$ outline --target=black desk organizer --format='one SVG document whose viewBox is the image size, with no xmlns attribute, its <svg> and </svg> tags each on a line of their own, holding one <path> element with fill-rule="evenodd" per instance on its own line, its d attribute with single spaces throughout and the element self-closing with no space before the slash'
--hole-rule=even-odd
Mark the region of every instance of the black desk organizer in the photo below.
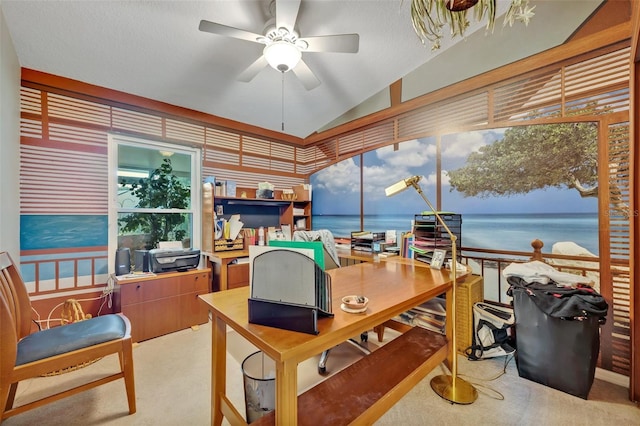
<svg viewBox="0 0 640 426">
<path fill-rule="evenodd" d="M 331 279 L 314 260 L 299 252 L 283 249 L 279 249 L 265 252 L 255 257 L 253 263 L 251 293 L 248 303 L 248 312 L 249 322 L 283 329 L 313 334 L 318 334 L 317 321 L 319 317 L 332 317 L 331 294 Z"/>
</svg>

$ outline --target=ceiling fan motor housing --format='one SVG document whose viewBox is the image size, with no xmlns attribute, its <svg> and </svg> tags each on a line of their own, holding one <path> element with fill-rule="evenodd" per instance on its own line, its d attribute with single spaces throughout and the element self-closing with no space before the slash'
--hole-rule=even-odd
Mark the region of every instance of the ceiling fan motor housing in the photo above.
<svg viewBox="0 0 640 426">
<path fill-rule="evenodd" d="M 267 45 L 264 49 L 263 53 L 270 66 L 281 72 L 286 72 L 295 67 L 300 60 L 302 55 L 300 49 L 293 44 L 287 41 L 281 40 Z"/>
<path fill-rule="evenodd" d="M 308 47 L 307 43 L 298 39 L 297 35 L 294 31 L 290 31 L 285 27 L 277 28 L 273 27 L 267 31 L 264 42 L 266 43 L 263 53 L 270 66 L 281 72 L 287 72 L 296 66 L 302 57 L 302 51 Z"/>
</svg>

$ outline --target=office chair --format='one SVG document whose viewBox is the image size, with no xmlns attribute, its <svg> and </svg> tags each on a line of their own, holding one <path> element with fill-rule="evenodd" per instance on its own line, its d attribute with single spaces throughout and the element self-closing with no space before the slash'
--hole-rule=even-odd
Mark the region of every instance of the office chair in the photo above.
<svg viewBox="0 0 640 426">
<path fill-rule="evenodd" d="M 109 314 L 31 333 L 32 321 L 32 310 L 26 287 L 17 269 L 7 252 L 0 252 L 0 423 L 6 418 L 97 386 L 122 378 L 124 379 L 128 403 L 129 414 L 136 413 L 136 408 L 132 345 L 129 320 L 121 314 Z M 100 377 L 91 381 L 14 408 L 14 400 L 19 382 L 29 378 L 34 378 L 89 363 L 110 354 L 117 354 L 120 362 L 120 371 L 105 377 Z"/>
<path fill-rule="evenodd" d="M 307 231 L 295 231 L 292 237 L 293 241 L 322 241 L 324 249 L 324 255 L 325 270 L 340 268 L 340 263 L 336 248 L 335 240 L 332 233 L 328 230 L 324 229 L 323 230 Z M 318 372 L 321 374 L 326 374 L 326 365 L 331 348 L 322 352 L 318 365 Z M 371 353 L 369 349 L 362 345 L 356 340 L 352 338 L 347 341 L 367 355 Z M 369 339 L 367 332 L 363 332 L 360 336 L 361 342 L 365 342 Z"/>
</svg>

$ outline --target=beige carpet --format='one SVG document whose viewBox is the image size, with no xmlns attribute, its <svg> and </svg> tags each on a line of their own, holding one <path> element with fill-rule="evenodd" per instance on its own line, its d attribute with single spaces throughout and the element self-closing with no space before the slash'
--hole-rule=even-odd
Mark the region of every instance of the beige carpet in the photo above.
<svg viewBox="0 0 640 426">
<path fill-rule="evenodd" d="M 26 425 L 210 425 L 210 379 L 211 329 L 208 323 L 197 331 L 185 330 L 141 343 L 134 348 L 137 401 L 137 413 L 129 417 L 123 384 L 120 380 L 5 420 L 3 426 Z M 429 385 L 430 377 L 443 372 L 440 367 L 420 383 L 378 421 L 375 425 L 577 425 L 623 425 L 640 424 L 640 409 L 627 400 L 627 389 L 599 380 L 595 381 L 587 401 L 518 377 L 515 361 L 510 362 L 505 375 L 501 375 L 505 358 L 473 362 L 459 357 L 459 375 L 475 384 L 480 394 L 478 400 L 470 405 L 453 405 L 437 396 Z M 40 378 L 21 383 L 18 389 L 17 403 L 34 399 L 48 388 L 56 388 L 117 367 L 116 357 L 109 357 L 78 371 L 48 378 Z M 232 331 L 229 335 L 228 378 L 228 395 L 243 414 L 244 400 L 240 362 L 256 349 Z M 346 343 L 333 350 L 327 367 L 330 372 L 335 372 L 360 356 L 359 351 Z M 317 373 L 317 357 L 299 365 L 299 388 L 303 389 L 323 379 Z M 376 346 L 374 334 L 370 333 L 370 345 Z M 386 332 L 385 340 L 393 337 L 392 332 Z"/>
</svg>

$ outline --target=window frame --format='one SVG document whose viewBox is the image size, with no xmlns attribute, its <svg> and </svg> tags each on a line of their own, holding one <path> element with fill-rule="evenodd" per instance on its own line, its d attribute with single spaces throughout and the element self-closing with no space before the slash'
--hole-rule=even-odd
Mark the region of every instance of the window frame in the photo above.
<svg viewBox="0 0 640 426">
<path fill-rule="evenodd" d="M 198 249 L 201 245 L 201 169 L 201 148 L 185 146 L 119 134 L 108 134 L 108 195 L 109 199 L 108 206 L 108 269 L 110 274 L 115 273 L 115 253 L 118 247 L 118 213 L 127 213 L 139 211 L 141 213 L 157 212 L 168 213 L 186 213 L 191 215 L 192 225 L 191 246 Z M 169 151 L 190 156 L 191 177 L 190 188 L 191 196 L 189 209 L 159 209 L 120 207 L 118 201 L 118 148 L 123 145 L 132 147 L 163 151 Z"/>
</svg>

